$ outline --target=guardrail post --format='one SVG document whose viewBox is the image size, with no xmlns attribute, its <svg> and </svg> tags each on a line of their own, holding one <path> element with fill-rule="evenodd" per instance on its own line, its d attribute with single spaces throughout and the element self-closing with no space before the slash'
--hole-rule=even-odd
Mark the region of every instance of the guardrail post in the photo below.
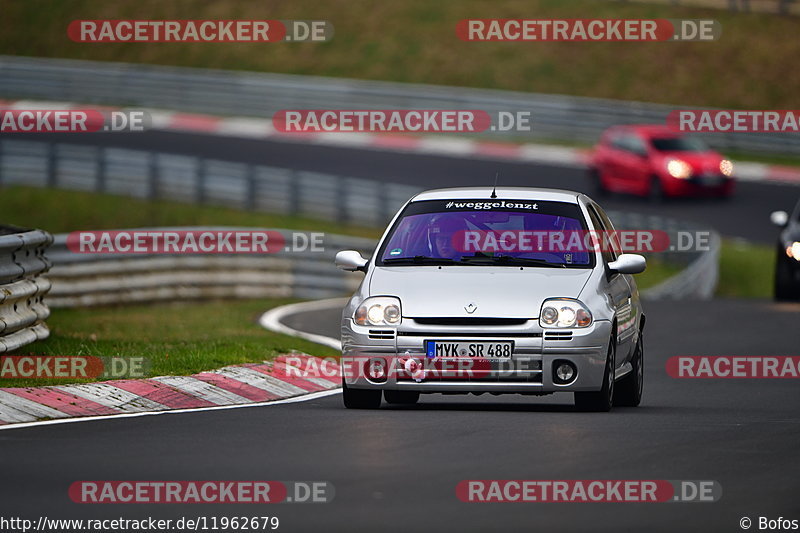
<svg viewBox="0 0 800 533">
<path fill-rule="evenodd" d="M 47 148 L 47 160 L 46 181 L 47 187 L 54 188 L 57 184 L 57 173 L 56 169 L 57 165 L 56 146 L 54 143 L 48 143 Z"/>
<path fill-rule="evenodd" d="M 347 189 L 347 181 L 345 177 L 339 176 L 335 176 L 336 190 L 336 207 L 335 216 L 338 223 L 345 224 L 348 222 L 347 201 L 349 191 Z"/>
<path fill-rule="evenodd" d="M 207 165 L 205 159 L 198 158 L 197 160 L 195 180 L 196 180 L 196 193 L 197 203 L 202 205 L 206 203 L 206 183 Z"/>
<path fill-rule="evenodd" d="M 300 198 L 300 190 L 299 175 L 298 171 L 291 169 L 289 175 L 289 215 L 297 215 L 299 212 Z"/>
<path fill-rule="evenodd" d="M 107 156 L 107 151 L 105 147 L 99 147 L 97 159 L 95 188 L 97 193 L 102 193 L 106 192 L 106 178 Z"/>
<path fill-rule="evenodd" d="M 251 164 L 247 168 L 246 172 L 247 188 L 245 202 L 245 208 L 249 210 L 254 210 L 256 205 L 256 196 L 257 192 L 256 181 L 256 166 Z"/>
<path fill-rule="evenodd" d="M 150 152 L 148 156 L 148 176 L 146 196 L 148 199 L 153 200 L 157 197 L 159 174 L 157 155 L 155 152 Z"/>
<path fill-rule="evenodd" d="M 385 224 L 388 218 L 389 208 L 389 194 L 390 186 L 388 185 L 378 186 L 378 210 L 377 214 L 376 225 Z"/>
</svg>

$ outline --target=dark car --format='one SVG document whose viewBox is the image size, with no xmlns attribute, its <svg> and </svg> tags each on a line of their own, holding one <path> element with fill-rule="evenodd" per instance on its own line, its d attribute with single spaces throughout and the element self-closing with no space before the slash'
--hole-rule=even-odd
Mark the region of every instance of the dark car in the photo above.
<svg viewBox="0 0 800 533">
<path fill-rule="evenodd" d="M 771 214 L 771 221 L 782 228 L 778 238 L 774 288 L 776 300 L 800 300 L 800 201 L 799 199 L 791 215 L 784 211 L 776 211 Z"/>
<path fill-rule="evenodd" d="M 609 191 L 649 197 L 655 201 L 666 197 L 689 196 L 706 196 L 729 197 L 734 190 L 733 164 L 700 140 L 673 130 L 663 125 L 626 125 L 611 127 L 604 132 L 591 157 L 590 174 L 599 193 Z"/>
</svg>

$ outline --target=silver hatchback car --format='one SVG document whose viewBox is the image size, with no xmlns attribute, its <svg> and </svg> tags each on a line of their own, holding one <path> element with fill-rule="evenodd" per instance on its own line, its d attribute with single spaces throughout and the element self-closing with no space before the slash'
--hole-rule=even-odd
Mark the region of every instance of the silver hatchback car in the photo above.
<svg viewBox="0 0 800 533">
<path fill-rule="evenodd" d="M 341 328 L 344 405 L 349 408 L 379 408 L 382 397 L 390 404 L 417 403 L 421 393 L 465 394 L 474 393 L 543 395 L 558 392 L 572 392 L 579 410 L 608 411 L 614 405 L 637 406 L 641 401 L 643 382 L 643 329 L 645 320 L 636 283 L 631 275 L 645 270 L 644 256 L 622 253 L 611 222 L 601 207 L 583 193 L 559 190 L 527 188 L 457 188 L 426 191 L 411 198 L 393 218 L 372 257 L 366 260 L 356 251 L 339 251 L 334 262 L 343 270 L 364 272 L 366 276 L 343 310 Z"/>
</svg>

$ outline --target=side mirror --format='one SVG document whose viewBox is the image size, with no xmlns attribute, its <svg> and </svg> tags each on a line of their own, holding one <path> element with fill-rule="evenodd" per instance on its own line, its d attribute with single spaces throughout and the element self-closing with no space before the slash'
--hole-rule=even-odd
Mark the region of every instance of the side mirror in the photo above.
<svg viewBox="0 0 800 533">
<path fill-rule="evenodd" d="M 366 272 L 366 267 L 368 260 L 363 258 L 359 252 L 354 250 L 339 251 L 335 257 L 335 263 L 338 268 L 345 271 L 356 271 L 358 270 Z"/>
<path fill-rule="evenodd" d="M 770 220 L 774 225 L 782 227 L 788 223 L 788 213 L 785 211 L 775 211 L 770 214 Z"/>
<path fill-rule="evenodd" d="M 615 272 L 626 274 L 637 274 L 643 272 L 646 268 L 646 260 L 642 255 L 634 254 L 620 254 L 616 260 L 608 264 L 609 269 Z"/>
</svg>

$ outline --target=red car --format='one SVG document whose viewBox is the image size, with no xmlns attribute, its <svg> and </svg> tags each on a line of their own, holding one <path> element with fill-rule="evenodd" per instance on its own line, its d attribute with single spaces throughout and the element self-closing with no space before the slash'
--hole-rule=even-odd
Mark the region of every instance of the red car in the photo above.
<svg viewBox="0 0 800 533">
<path fill-rule="evenodd" d="M 696 138 L 688 137 L 663 125 L 626 125 L 611 127 L 604 132 L 592 155 L 590 165 L 590 175 L 600 194 L 609 191 L 647 196 L 656 201 L 664 197 L 691 196 L 710 196 L 729 197 L 734 189 L 733 166 L 731 162 Z"/>
</svg>

